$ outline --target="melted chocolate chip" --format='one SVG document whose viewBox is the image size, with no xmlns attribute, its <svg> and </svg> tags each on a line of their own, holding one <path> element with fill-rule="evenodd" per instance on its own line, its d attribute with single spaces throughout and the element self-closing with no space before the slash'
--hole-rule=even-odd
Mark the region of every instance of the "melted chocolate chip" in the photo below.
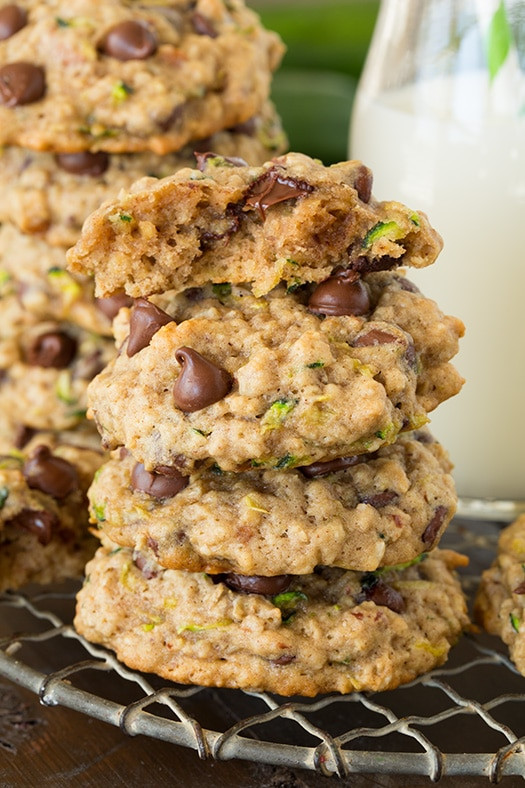
<svg viewBox="0 0 525 788">
<path fill-rule="evenodd" d="M 135 300 L 122 291 L 120 291 L 110 296 L 97 298 L 95 300 L 97 306 L 103 314 L 105 314 L 112 321 L 122 307 L 131 307 Z"/>
<path fill-rule="evenodd" d="M 305 477 L 311 478 L 325 475 L 336 472 L 363 462 L 363 458 L 360 454 L 354 456 L 350 456 L 338 458 L 330 461 L 314 463 L 307 466 L 303 466 L 298 468 Z"/>
<path fill-rule="evenodd" d="M 265 211 L 272 206 L 286 200 L 303 196 L 313 191 L 314 187 L 306 182 L 294 179 L 283 174 L 277 169 L 270 169 L 256 180 L 249 188 L 245 202 L 246 206 L 255 208 L 258 210 L 262 220 L 265 220 Z"/>
<path fill-rule="evenodd" d="M 367 287 L 361 280 L 351 281 L 346 276 L 335 275 L 320 283 L 315 289 L 309 299 L 308 307 L 313 313 L 331 316 L 352 315 L 364 315 L 370 310 L 371 303 Z"/>
<path fill-rule="evenodd" d="M 371 197 L 373 180 L 372 172 L 364 165 L 362 165 L 357 172 L 354 182 L 354 186 L 357 192 L 359 199 L 363 202 L 368 203 Z"/>
<path fill-rule="evenodd" d="M 213 25 L 212 21 L 200 12 L 194 12 L 191 17 L 191 23 L 196 33 L 213 38 L 217 38 L 218 34 Z"/>
<path fill-rule="evenodd" d="M 525 594 L 525 581 L 522 581 L 513 591 L 514 594 L 522 595 Z"/>
<path fill-rule="evenodd" d="M 50 543 L 53 531 L 58 525 L 58 518 L 54 513 L 43 510 L 38 510 L 24 509 L 13 518 L 5 524 L 22 528 L 36 535 L 40 544 L 44 546 Z"/>
<path fill-rule="evenodd" d="M 231 589 L 242 593 L 250 593 L 273 596 L 286 590 L 292 581 L 292 576 L 288 575 L 279 575 L 270 577 L 253 575 L 254 576 L 246 576 L 233 573 L 228 573 L 221 576 L 221 580 Z"/>
<path fill-rule="evenodd" d="M 396 590 L 372 573 L 366 574 L 362 576 L 362 591 L 358 601 L 368 600 L 373 602 L 379 606 L 385 606 L 394 612 L 401 613 L 405 608 L 405 603 L 401 594 Z"/>
<path fill-rule="evenodd" d="M 379 493 L 364 496 L 360 497 L 360 502 L 371 505 L 375 508 L 380 508 L 396 502 L 399 498 L 399 494 L 392 490 L 386 490 Z"/>
<path fill-rule="evenodd" d="M 358 336 L 352 343 L 354 347 L 373 346 L 399 342 L 399 338 L 386 331 L 380 329 L 374 328 Z"/>
<path fill-rule="evenodd" d="M 77 341 L 65 332 L 59 330 L 46 332 L 37 336 L 27 350 L 26 355 L 27 363 L 32 366 L 61 369 L 66 368 L 71 362 L 75 356 L 77 349 Z"/>
<path fill-rule="evenodd" d="M 422 540 L 426 548 L 430 548 L 434 543 L 439 532 L 448 513 L 448 507 L 444 506 L 438 506 L 435 511 L 433 516 L 423 532 Z"/>
<path fill-rule="evenodd" d="M 43 69 L 30 63 L 22 62 L 13 62 L 0 67 L 0 103 L 10 108 L 35 102 L 42 98 L 46 90 L 45 74 Z"/>
<path fill-rule="evenodd" d="M 220 155 L 210 151 L 200 152 L 195 150 L 194 154 L 197 162 L 197 167 L 201 172 L 205 170 L 207 160 L 213 158 L 219 157 L 234 167 L 241 167 L 248 166 L 248 163 L 240 157 L 236 157 L 220 156 Z"/>
<path fill-rule="evenodd" d="M 131 20 L 117 24 L 107 31 L 99 46 L 100 50 L 105 54 L 122 61 L 137 59 L 141 60 L 149 57 L 157 51 L 157 38 L 145 24 Z"/>
<path fill-rule="evenodd" d="M 127 347 L 127 356 L 131 357 L 144 348 L 148 346 L 152 338 L 161 327 L 171 322 L 174 322 L 172 317 L 149 301 L 144 298 L 138 298 L 131 313 L 130 324 L 130 332 Z"/>
<path fill-rule="evenodd" d="M 32 453 L 23 466 L 23 474 L 29 487 L 40 490 L 56 499 L 62 499 L 78 488 L 79 484 L 77 471 L 71 463 L 59 457 L 53 455 L 48 447 L 40 444 Z"/>
<path fill-rule="evenodd" d="M 68 153 L 64 153 L 56 154 L 55 158 L 59 167 L 69 173 L 76 175 L 85 175 L 94 177 L 102 175 L 107 169 L 109 165 L 109 157 L 107 153 L 103 152 L 97 152 L 93 153 L 85 151 L 86 152 Z"/>
<path fill-rule="evenodd" d="M 131 474 L 131 483 L 132 489 L 146 493 L 152 497 L 160 500 L 170 498 L 176 495 L 188 485 L 189 480 L 187 476 L 183 476 L 176 468 L 163 468 L 164 473 L 154 472 L 148 472 L 142 463 L 136 463 Z"/>
<path fill-rule="evenodd" d="M 175 358 L 182 368 L 173 388 L 173 397 L 175 406 L 184 412 L 194 412 L 206 407 L 224 398 L 232 388 L 233 380 L 230 374 L 225 370 L 217 366 L 191 348 L 181 347 L 175 352 Z"/>
<path fill-rule="evenodd" d="M 27 15 L 26 11 L 15 4 L 9 4 L 0 8 L 0 41 L 9 38 L 21 29 L 27 24 Z"/>
<path fill-rule="evenodd" d="M 404 356 L 407 363 L 413 370 L 417 370 L 418 364 L 418 360 L 416 350 L 413 342 L 409 342 L 406 349 Z"/>
</svg>

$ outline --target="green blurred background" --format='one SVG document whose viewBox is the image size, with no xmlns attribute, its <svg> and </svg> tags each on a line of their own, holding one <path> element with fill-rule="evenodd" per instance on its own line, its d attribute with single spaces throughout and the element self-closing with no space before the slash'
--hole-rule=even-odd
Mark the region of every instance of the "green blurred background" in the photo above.
<svg viewBox="0 0 525 788">
<path fill-rule="evenodd" d="M 351 109 L 357 82 L 363 66 L 379 7 L 379 0 L 304 0 L 297 2 L 290 0 L 248 0 L 248 4 L 259 13 L 264 25 L 280 34 L 287 48 L 282 65 L 274 78 L 272 97 L 282 118 L 290 143 L 290 149 L 303 152 L 323 160 L 325 164 L 347 159 L 348 129 Z"/>
</svg>

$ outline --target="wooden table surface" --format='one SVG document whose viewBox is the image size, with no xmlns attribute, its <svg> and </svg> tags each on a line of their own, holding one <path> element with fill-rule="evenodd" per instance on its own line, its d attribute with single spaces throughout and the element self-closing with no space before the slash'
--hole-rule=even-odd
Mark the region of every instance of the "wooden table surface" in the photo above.
<svg viewBox="0 0 525 788">
<path fill-rule="evenodd" d="M 432 785 L 430 778 L 373 774 L 373 752 L 371 756 L 370 774 L 328 778 L 307 770 L 263 765 L 237 759 L 227 761 L 201 760 L 194 750 L 145 736 L 131 737 L 118 728 L 63 706 L 42 706 L 34 693 L 15 681 L 3 678 L 0 672 L 0 788 L 81 786 L 101 788 L 108 786 L 148 786 L 178 788 L 318 788 L 340 784 L 358 787 L 381 786 L 388 788 Z M 225 730 L 238 720 L 254 714 L 253 700 L 239 692 L 206 690 L 193 697 L 190 713 L 210 730 Z M 87 657 L 77 641 L 54 638 L 44 643 L 25 643 L 18 658 L 44 674 Z M 468 697 L 492 698 L 492 693 L 525 693 L 525 680 L 506 671 L 501 674 L 463 674 L 460 679 L 461 692 Z M 476 738 L 479 752 L 492 752 L 491 730 L 482 730 L 470 717 L 457 715 L 441 728 L 439 744 L 445 752 L 462 752 L 458 743 L 463 737 Z M 136 698 L 119 697 L 125 691 L 118 688 L 119 677 L 91 670 L 83 682 L 75 677 L 75 685 L 125 704 Z M 15 632 L 33 631 L 34 622 L 25 611 L 0 605 L 0 639 Z M 332 704 L 328 713 L 347 725 L 343 730 L 360 725 L 360 704 Z M 525 737 L 525 716 L 522 701 L 508 705 L 504 722 L 520 735 Z M 472 788 L 490 784 L 488 779 L 480 777 L 445 777 L 438 784 L 443 787 L 462 786 Z M 469 640 L 465 638 L 453 651 L 452 665 L 471 658 Z M 521 777 L 504 777 L 500 784 L 506 787 L 524 785 Z M 281 719 L 284 741 L 295 736 Z M 381 694 L 381 703 L 387 703 L 403 695 Z M 502 648 L 497 639 L 487 639 L 488 646 Z M 57 602 L 61 618 L 68 620 L 59 608 L 73 603 Z M 399 750 L 406 750 L 406 740 L 400 738 Z M 370 739 L 364 749 L 372 749 Z"/>
</svg>

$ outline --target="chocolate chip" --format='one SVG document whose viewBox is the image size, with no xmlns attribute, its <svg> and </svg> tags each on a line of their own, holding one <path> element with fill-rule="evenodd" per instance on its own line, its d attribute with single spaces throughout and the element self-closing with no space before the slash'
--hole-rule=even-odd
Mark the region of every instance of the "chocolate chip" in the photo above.
<svg viewBox="0 0 525 788">
<path fill-rule="evenodd" d="M 0 41 L 9 38 L 21 29 L 27 24 L 27 15 L 26 11 L 15 4 L 9 4 L 0 8 Z"/>
<path fill-rule="evenodd" d="M 122 307 L 131 307 L 135 300 L 122 291 L 120 291 L 110 296 L 95 298 L 96 305 L 104 315 L 105 314 L 112 321 Z"/>
<path fill-rule="evenodd" d="M 287 665 L 295 661 L 296 657 L 295 655 L 286 654 L 279 657 L 269 660 L 274 664 L 280 666 Z"/>
<path fill-rule="evenodd" d="M 315 189 L 313 186 L 304 181 L 300 181 L 284 175 L 277 169 L 270 169 L 256 180 L 251 185 L 247 192 L 247 196 L 245 202 L 245 206 L 256 208 L 264 221 L 265 217 L 265 212 L 269 207 L 286 200 L 299 197 L 311 192 Z"/>
<path fill-rule="evenodd" d="M 512 593 L 516 594 L 521 595 L 525 594 L 525 581 L 523 581 L 514 589 Z"/>
<path fill-rule="evenodd" d="M 38 66 L 24 62 L 13 62 L 0 67 L 0 103 L 10 108 L 36 102 L 43 96 L 46 90 L 45 75 L 44 70 Z"/>
<path fill-rule="evenodd" d="M 354 281 L 344 275 L 335 275 L 320 283 L 315 289 L 309 299 L 308 307 L 313 313 L 331 316 L 352 315 L 364 315 L 371 309 L 370 297 L 366 285 L 359 279 Z"/>
<path fill-rule="evenodd" d="M 418 431 L 414 431 L 412 435 L 413 439 L 423 444 L 432 444 L 436 442 L 434 438 L 431 433 L 425 430 Z"/>
<path fill-rule="evenodd" d="M 68 153 L 61 153 L 56 155 L 55 159 L 59 167 L 69 173 L 77 175 L 86 175 L 94 177 L 102 175 L 107 169 L 109 165 L 109 157 L 107 153 L 103 152 L 97 152 L 93 153 L 85 151 L 86 152 Z"/>
<path fill-rule="evenodd" d="M 62 369 L 67 367 L 71 362 L 75 356 L 77 349 L 77 341 L 65 332 L 57 330 L 43 333 L 37 336 L 33 341 L 26 353 L 26 360 L 29 365 L 50 368 Z"/>
<path fill-rule="evenodd" d="M 362 455 L 356 455 L 354 456 L 350 456 L 338 458 L 330 461 L 314 463 L 307 466 L 303 466 L 298 468 L 305 477 L 310 478 L 325 475 L 336 472 L 363 462 L 363 458 Z"/>
<path fill-rule="evenodd" d="M 16 433 L 14 437 L 14 442 L 15 448 L 20 450 L 24 448 L 34 436 L 36 434 L 36 430 L 33 428 L 23 424 L 19 424 L 16 430 Z"/>
<path fill-rule="evenodd" d="M 402 290 L 409 292 L 416 293 L 420 293 L 419 288 L 413 283 L 409 280 L 404 277 L 397 277 L 396 280 Z"/>
<path fill-rule="evenodd" d="M 228 573 L 221 576 L 221 580 L 231 589 L 242 593 L 250 593 L 273 596 L 286 590 L 292 581 L 292 576 L 288 575 L 280 575 L 268 577 L 255 575 L 251 576 L 246 576 L 233 573 Z"/>
<path fill-rule="evenodd" d="M 43 510 L 38 510 L 24 509 L 13 518 L 5 524 L 22 528 L 36 535 L 40 544 L 44 546 L 50 543 L 53 531 L 59 524 L 57 516 L 54 513 Z"/>
<path fill-rule="evenodd" d="M 219 157 L 234 167 L 241 167 L 248 166 L 248 163 L 240 157 L 236 157 L 220 156 L 220 155 L 210 151 L 201 152 L 196 150 L 194 153 L 197 163 L 197 167 L 201 172 L 205 170 L 207 160 L 211 158 L 215 158 Z"/>
<path fill-rule="evenodd" d="M 358 336 L 352 343 L 354 347 L 373 346 L 399 342 L 399 338 L 386 331 L 380 329 L 374 328 Z"/>
<path fill-rule="evenodd" d="M 423 532 L 422 539 L 425 547 L 429 548 L 433 546 L 439 531 L 448 513 L 448 507 L 444 506 L 438 506 L 435 511 L 433 516 Z"/>
<path fill-rule="evenodd" d="M 379 493 L 377 493 L 360 497 L 360 502 L 373 506 L 375 508 L 380 508 L 396 502 L 399 498 L 399 494 L 392 490 L 386 490 Z"/>
<path fill-rule="evenodd" d="M 194 12 L 191 17 L 191 23 L 196 33 L 214 38 L 218 37 L 218 34 L 209 18 L 199 12 Z"/>
<path fill-rule="evenodd" d="M 145 24 L 132 20 L 128 20 L 115 25 L 107 31 L 99 46 L 101 50 L 107 55 L 122 61 L 137 59 L 141 60 L 149 57 L 157 51 L 157 38 Z"/>
<path fill-rule="evenodd" d="M 372 572 L 366 572 L 361 578 L 361 592 L 357 600 L 359 603 L 366 600 L 382 607 L 387 607 L 395 613 L 402 613 L 405 608 L 405 601 L 401 594 Z"/>
<path fill-rule="evenodd" d="M 49 448 L 44 445 L 39 445 L 32 453 L 23 466 L 23 474 L 29 487 L 40 490 L 56 499 L 62 499 L 77 489 L 79 485 L 78 475 L 74 466 L 69 462 L 52 454 Z"/>
<path fill-rule="evenodd" d="M 418 365 L 418 360 L 416 350 L 413 342 L 409 342 L 407 345 L 404 356 L 407 363 L 412 369 L 417 371 Z"/>
<path fill-rule="evenodd" d="M 174 321 L 172 317 L 163 310 L 159 308 L 144 298 L 137 298 L 131 314 L 130 323 L 130 330 L 127 347 L 127 356 L 131 357 L 144 348 L 148 346 L 152 338 L 162 326 Z"/>
<path fill-rule="evenodd" d="M 228 394 L 233 384 L 233 379 L 227 371 L 215 365 L 196 351 L 187 347 L 180 347 L 175 354 L 175 358 L 182 368 L 173 388 L 174 405 L 184 412 L 194 412 L 206 407 L 220 400 Z"/>
<path fill-rule="evenodd" d="M 397 613 L 401 613 L 405 608 L 405 603 L 401 594 L 382 580 L 372 573 L 366 573 L 361 579 L 362 591 L 358 601 L 368 600 L 373 602 L 379 606 L 385 606 Z"/>
<path fill-rule="evenodd" d="M 136 463 L 131 474 L 131 483 L 132 489 L 146 493 L 152 497 L 160 500 L 173 497 L 185 488 L 188 484 L 189 480 L 187 476 L 183 476 L 176 468 L 162 468 L 166 473 L 152 472 L 148 472 L 142 463 Z"/>
<path fill-rule="evenodd" d="M 362 165 L 357 172 L 354 182 L 354 186 L 358 194 L 359 199 L 363 202 L 368 203 L 371 197 L 373 180 L 372 172 L 364 165 Z"/>
<path fill-rule="evenodd" d="M 231 133 L 241 134 L 253 137 L 257 130 L 257 124 L 256 119 L 257 118 L 253 117 L 248 120 L 233 126 L 228 129 Z"/>
<path fill-rule="evenodd" d="M 138 552 L 133 559 L 134 563 L 141 572 L 146 579 L 152 579 L 158 576 L 158 570 L 151 565 L 146 556 Z"/>
</svg>

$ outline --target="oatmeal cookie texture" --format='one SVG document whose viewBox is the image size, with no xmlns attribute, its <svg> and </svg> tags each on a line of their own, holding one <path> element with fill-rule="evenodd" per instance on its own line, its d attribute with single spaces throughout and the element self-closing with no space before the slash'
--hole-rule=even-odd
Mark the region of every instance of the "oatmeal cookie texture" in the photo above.
<svg viewBox="0 0 525 788">
<path fill-rule="evenodd" d="M 0 330 L 0 337 L 10 333 L 16 325 L 33 321 L 59 320 L 74 323 L 87 331 L 111 337 L 111 320 L 104 299 L 98 300 L 94 299 L 93 282 L 86 277 L 73 275 L 66 270 L 65 249 L 51 246 L 39 237 L 23 233 L 11 223 L 0 224 L 0 303 L 3 315 L 10 314 L 10 320 L 4 320 Z"/>
<path fill-rule="evenodd" d="M 192 4 L 182 0 L 165 0 L 157 3 L 111 0 L 96 3 L 85 0 L 49 0 L 17 0 L 20 21 L 0 43 L 0 144 L 11 144 L 36 150 L 132 152 L 149 150 L 161 154 L 181 149 L 184 145 L 249 120 L 260 111 L 269 94 L 271 76 L 284 50 L 277 36 L 261 27 L 258 17 L 239 0 L 198 0 Z"/>
<path fill-rule="evenodd" d="M 519 519 L 503 530 L 499 536 L 498 554 L 491 568 L 483 572 L 481 583 L 476 597 L 474 611 L 477 619 L 489 633 L 499 636 L 509 648 L 511 658 L 520 672 L 525 675 L 525 518 L 523 514 Z"/>
<path fill-rule="evenodd" d="M 221 470 L 238 471 L 254 468 L 286 469 L 345 456 L 370 452 L 393 442 L 400 432 L 422 426 L 428 419 L 425 407 L 433 407 L 459 390 L 462 380 L 449 362 L 456 351 L 463 324 L 445 316 L 402 277 L 383 272 L 364 275 L 344 296 L 335 314 L 322 315 L 317 288 L 299 289 L 292 293 L 279 286 L 265 298 L 256 298 L 246 288 L 224 285 L 189 290 L 182 294 L 138 300 L 132 310 L 122 310 L 116 325 L 117 342 L 124 341 L 119 354 L 89 386 L 90 414 L 94 417 L 107 448 L 125 447 L 149 470 L 171 465 L 186 473 L 201 462 L 216 462 Z M 418 387 L 424 390 L 420 401 Z"/>
<path fill-rule="evenodd" d="M 179 682 L 271 691 L 282 695 L 393 689 L 444 662 L 450 648 L 468 623 L 465 600 L 453 568 L 464 563 L 463 557 L 449 551 L 438 551 L 406 568 L 391 568 L 378 574 L 321 568 L 314 574 L 288 578 L 285 592 L 259 588 L 257 593 L 238 592 L 229 576 L 216 582 L 206 574 L 163 569 L 142 559 L 141 555 L 107 542 L 87 568 L 87 580 L 78 597 L 75 627 L 86 638 L 111 648 L 130 667 Z"/>
<path fill-rule="evenodd" d="M 286 139 L 278 117 L 272 105 L 267 101 L 261 113 L 232 129 L 217 132 L 211 137 L 188 145 L 180 151 L 162 156 L 150 153 L 112 155 L 102 152 L 65 153 L 55 154 L 32 151 L 15 147 L 7 147 L 0 151 L 0 222 L 11 222 L 23 233 L 38 236 L 54 246 L 70 247 L 78 240 L 84 219 L 107 199 L 130 187 L 133 182 L 145 176 L 162 178 L 182 168 L 196 166 L 194 151 L 214 151 L 224 156 L 239 157 L 254 165 L 261 165 L 271 156 L 285 149 Z M 56 254 L 50 250 L 46 256 Z M 0 240 L 0 257 L 3 244 Z"/>
<path fill-rule="evenodd" d="M 8 417 L 16 413 L 26 426 L 40 430 L 59 430 L 70 429 L 85 422 L 87 388 L 90 381 L 105 365 L 114 354 L 113 342 L 109 339 L 86 331 L 73 323 L 54 321 L 33 321 L 23 323 L 23 329 L 4 338 L 0 337 L 0 411 Z"/>
<path fill-rule="evenodd" d="M 72 433 L 41 433 L 31 438 L 20 448 L 23 438 L 20 432 L 17 444 L 10 447 L 1 439 L 0 472 L 0 590 L 19 587 L 31 582 L 50 583 L 82 575 L 85 564 L 95 552 L 97 542 L 89 533 L 87 510 L 84 503 L 87 490 L 94 473 L 104 460 L 103 453 L 95 448 L 92 434 Z"/>
<path fill-rule="evenodd" d="M 370 457 L 349 457 L 288 472 L 254 470 L 243 473 L 220 473 L 216 468 L 198 471 L 189 477 L 149 473 L 127 453 L 117 455 L 98 472 L 89 493 L 92 519 L 116 545 L 131 547 L 166 568 L 213 572 L 232 572 L 251 575 L 309 574 L 319 565 L 338 566 L 351 569 L 372 571 L 381 566 L 407 562 L 435 546 L 455 511 L 456 498 L 447 455 L 426 430 L 411 436 L 405 436 Z"/>
<path fill-rule="evenodd" d="M 371 195 L 372 175 L 360 162 L 346 162 L 328 167 L 302 154 L 292 153 L 272 160 L 257 169 L 219 156 L 202 156 L 198 171 L 186 169 L 162 180 L 142 179 L 116 199 L 107 202 L 87 219 L 80 239 L 68 255 L 72 271 L 95 275 L 97 295 L 107 295 L 124 288 L 131 296 L 144 296 L 172 289 L 177 291 L 211 282 L 250 283 L 255 295 L 264 295 L 282 281 L 293 287 L 306 282 L 322 282 L 337 269 L 346 269 L 347 275 L 357 280 L 361 274 L 406 265 L 420 267 L 433 263 L 443 245 L 438 234 L 431 228 L 425 215 L 396 202 L 377 202 Z"/>
</svg>

